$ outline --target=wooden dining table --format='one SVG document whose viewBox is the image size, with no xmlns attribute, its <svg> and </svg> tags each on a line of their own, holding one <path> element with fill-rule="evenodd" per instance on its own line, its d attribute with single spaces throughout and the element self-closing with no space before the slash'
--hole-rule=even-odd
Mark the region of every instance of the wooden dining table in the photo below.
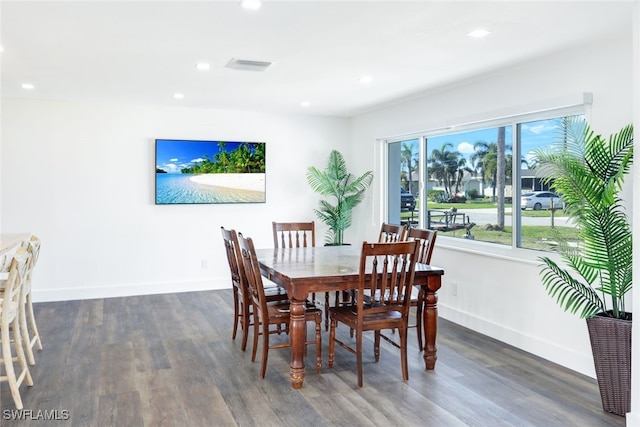
<svg viewBox="0 0 640 427">
<path fill-rule="evenodd" d="M 358 288 L 361 246 L 334 246 L 264 249 L 255 250 L 263 276 L 286 289 L 290 302 L 290 340 L 291 348 L 290 379 L 293 388 L 302 388 L 305 378 L 304 353 L 304 344 L 306 339 L 305 302 L 311 293 L 338 291 Z M 424 300 L 423 325 L 425 348 L 423 356 L 426 370 L 434 369 L 437 358 L 436 338 L 437 332 L 437 292 L 441 286 L 441 278 L 444 273 L 443 269 L 425 264 L 416 264 L 414 284 L 423 288 Z"/>
</svg>

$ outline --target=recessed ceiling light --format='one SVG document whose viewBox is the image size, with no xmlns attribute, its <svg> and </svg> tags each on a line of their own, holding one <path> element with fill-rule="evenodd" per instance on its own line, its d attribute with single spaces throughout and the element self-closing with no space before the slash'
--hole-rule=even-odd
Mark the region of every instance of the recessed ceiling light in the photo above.
<svg viewBox="0 0 640 427">
<path fill-rule="evenodd" d="M 29 90 L 34 89 L 34 85 L 30 83 L 24 83 L 20 86 L 24 89 L 25 89 Z"/>
<path fill-rule="evenodd" d="M 210 68 L 210 64 L 206 63 L 198 63 L 196 66 L 197 69 L 199 70 L 203 70 L 203 71 L 211 69 Z"/>
<path fill-rule="evenodd" d="M 309 107 L 311 105 L 309 101 L 303 101 L 299 104 L 303 107 Z"/>
<path fill-rule="evenodd" d="M 258 0 L 242 0 L 241 5 L 244 9 L 249 10 L 256 10 L 260 9 L 262 2 Z"/>
<path fill-rule="evenodd" d="M 184 98 L 184 94 L 180 93 L 174 93 L 173 97 L 175 98 L 173 99 L 182 99 Z"/>
<path fill-rule="evenodd" d="M 3 50 L 3 48 L 1 45 L 0 47 L 0 52 L 4 51 Z"/>
<path fill-rule="evenodd" d="M 480 29 L 469 32 L 467 35 L 470 37 L 477 38 L 481 38 L 486 36 L 490 34 L 491 32 L 486 30 Z"/>
<path fill-rule="evenodd" d="M 370 83 L 374 80 L 373 79 L 371 76 L 367 75 L 364 75 L 358 80 L 362 83 Z"/>
</svg>

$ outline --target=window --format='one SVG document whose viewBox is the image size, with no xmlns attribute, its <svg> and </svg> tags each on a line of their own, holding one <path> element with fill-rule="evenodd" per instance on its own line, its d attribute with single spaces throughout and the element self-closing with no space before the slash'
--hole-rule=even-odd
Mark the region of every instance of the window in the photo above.
<svg viewBox="0 0 640 427">
<path fill-rule="evenodd" d="M 419 139 L 413 139 L 394 142 L 388 145 L 389 173 L 389 178 L 387 182 L 388 206 L 388 222 L 396 224 L 400 223 L 417 225 L 419 223 L 418 219 L 419 207 L 420 205 L 418 201 L 420 180 L 419 175 Z"/>
<path fill-rule="evenodd" d="M 536 149 L 547 147 L 563 136 L 563 117 L 584 113 L 584 106 L 550 112 L 533 114 L 450 128 L 446 131 L 422 133 L 408 138 L 387 142 L 387 221 L 439 230 L 441 236 L 544 251 L 553 251 L 556 244 L 554 237 L 557 232 L 565 234 L 575 233 L 563 212 L 562 198 L 535 176 L 534 165 L 530 164 L 532 152 Z"/>
</svg>

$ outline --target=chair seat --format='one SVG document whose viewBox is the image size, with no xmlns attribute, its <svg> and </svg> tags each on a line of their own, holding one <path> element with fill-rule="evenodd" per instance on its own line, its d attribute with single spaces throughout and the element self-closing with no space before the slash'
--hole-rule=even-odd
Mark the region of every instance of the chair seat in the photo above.
<svg viewBox="0 0 640 427">
<path fill-rule="evenodd" d="M 285 289 L 283 288 L 274 282 L 271 281 L 265 278 L 263 278 L 263 282 L 265 290 L 271 288 L 276 288 Z"/>
<path fill-rule="evenodd" d="M 382 312 L 366 313 L 363 319 L 363 330 L 376 330 L 380 329 L 380 325 L 384 325 L 384 329 L 398 328 L 402 326 L 402 314 L 398 311 L 386 311 Z M 357 324 L 357 306 L 341 306 L 339 307 L 330 307 L 330 316 L 350 327 L 355 327 Z"/>
<path fill-rule="evenodd" d="M 287 293 L 285 289 L 279 286 L 275 287 L 264 288 L 265 293 L 265 297 L 267 301 L 288 301 Z"/>
<path fill-rule="evenodd" d="M 269 317 L 278 318 L 288 318 L 290 314 L 290 304 L 288 300 L 284 301 L 271 302 L 267 305 Z M 322 312 L 322 310 L 318 308 L 309 302 L 307 302 L 306 307 L 305 315 L 310 316 L 315 315 L 315 312 Z"/>
</svg>

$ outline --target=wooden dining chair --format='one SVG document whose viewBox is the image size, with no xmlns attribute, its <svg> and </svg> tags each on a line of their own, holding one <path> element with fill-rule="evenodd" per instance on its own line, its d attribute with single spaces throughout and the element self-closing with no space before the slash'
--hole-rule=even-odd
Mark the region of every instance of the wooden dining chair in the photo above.
<svg viewBox="0 0 640 427">
<path fill-rule="evenodd" d="M 406 231 L 406 226 L 393 224 L 383 223 L 380 230 L 378 240 L 379 243 L 386 243 L 403 241 L 405 239 Z M 356 290 L 351 290 L 347 291 L 336 291 L 335 300 L 335 306 L 338 307 L 342 305 L 350 305 L 355 302 L 356 294 Z M 369 297 L 366 293 L 364 296 L 366 303 Z M 339 298 L 341 294 L 343 298 Z M 353 330 L 351 335 L 353 336 Z"/>
<path fill-rule="evenodd" d="M 419 250 L 416 262 L 423 264 L 430 264 L 432 255 L 435 245 L 437 234 L 436 230 L 413 228 L 409 228 L 406 235 L 406 240 L 418 242 L 418 246 Z M 422 314 L 424 309 L 424 291 L 422 287 L 413 286 L 411 297 L 411 306 L 416 306 L 416 321 L 415 325 L 409 325 L 409 327 L 416 327 L 417 331 L 418 345 L 420 351 L 424 349 L 423 340 L 423 318 Z"/>
<path fill-rule="evenodd" d="M 273 239 L 275 248 L 311 247 L 315 247 L 315 221 L 308 222 L 272 222 Z M 325 330 L 328 330 L 329 324 L 329 314 L 328 310 L 330 297 L 330 292 L 325 292 L 324 298 L 325 314 Z M 311 302 L 316 304 L 316 293 L 311 293 Z"/>
<path fill-rule="evenodd" d="M 394 224 L 382 223 L 379 235 L 378 242 L 397 242 L 405 240 L 406 226 L 402 225 L 396 225 Z"/>
<path fill-rule="evenodd" d="M 32 236 L 29 240 L 23 242 L 22 246 L 31 255 L 29 263 L 27 268 L 23 290 L 22 304 L 20 314 L 20 318 L 21 332 L 25 347 L 27 358 L 30 365 L 35 365 L 35 359 L 33 349 L 35 346 L 38 350 L 42 350 L 42 345 L 36 322 L 33 308 L 32 293 L 32 280 L 33 272 L 39 257 L 41 241 L 37 236 Z"/>
<path fill-rule="evenodd" d="M 331 321 L 328 364 L 329 368 L 333 368 L 336 343 L 356 355 L 358 388 L 363 386 L 362 362 L 363 358 L 363 331 L 374 331 L 374 361 L 379 362 L 380 352 L 380 339 L 383 338 L 400 349 L 402 374 L 404 381 L 408 380 L 407 349 L 407 332 L 410 303 L 410 290 L 413 286 L 418 245 L 415 241 L 405 241 L 393 243 L 371 243 L 363 242 L 359 270 L 358 294 L 363 296 L 366 288 L 373 297 L 368 304 L 363 298 L 357 298 L 354 306 L 345 305 L 330 308 Z M 356 349 L 336 338 L 336 329 L 339 321 L 355 331 L 356 341 Z M 399 333 L 399 343 L 382 334 L 385 329 L 397 329 Z"/>
<path fill-rule="evenodd" d="M 270 349 L 291 347 L 289 342 L 270 345 L 270 336 L 279 332 L 271 327 L 274 325 L 289 324 L 290 314 L 288 302 L 269 302 L 265 297 L 264 288 L 259 263 L 255 252 L 255 248 L 251 238 L 244 238 L 240 232 L 236 238 L 241 261 L 244 272 L 241 276 L 242 281 L 246 280 L 253 308 L 254 339 L 253 343 L 252 362 L 256 359 L 259 335 L 262 335 L 262 353 L 260 373 L 261 378 L 265 378 L 268 355 Z M 316 307 L 308 306 L 305 312 L 305 321 L 315 321 L 315 340 L 305 340 L 305 350 L 307 345 L 315 344 L 317 372 L 321 372 L 322 365 L 321 350 L 322 346 L 321 335 L 322 311 Z"/>
<path fill-rule="evenodd" d="M 232 229 L 230 230 L 221 227 L 222 236 L 225 248 L 231 276 L 233 294 L 234 316 L 232 335 L 232 339 L 235 340 L 237 334 L 238 326 L 242 329 L 242 338 L 241 349 L 245 352 L 248 339 L 249 329 L 252 324 L 252 305 L 248 289 L 245 282 L 241 281 L 241 262 L 237 248 L 236 240 L 236 231 Z M 276 285 L 265 289 L 265 298 L 269 301 L 287 301 L 287 295 L 284 289 Z"/>
<path fill-rule="evenodd" d="M 0 303 L 0 332 L 1 348 L 0 361 L 4 366 L 5 375 L 0 377 L 0 381 L 7 381 L 16 407 L 19 411 L 23 406 L 19 388 L 24 380 L 29 387 L 34 384 L 28 366 L 23 346 L 24 344 L 21 336 L 20 319 L 20 313 L 22 302 L 22 288 L 26 279 L 26 274 L 31 256 L 24 248 L 20 247 L 16 251 L 11 262 L 6 278 L 3 282 L 3 288 L 2 299 Z M 17 375 L 14 365 L 14 361 L 18 361 L 19 369 Z M 16 356 L 12 355 L 12 343 L 15 348 Z M 14 337 L 12 342 L 10 331 Z"/>
<path fill-rule="evenodd" d="M 284 247 L 282 248 L 303 247 L 311 247 L 315 246 L 315 224 L 314 220 L 309 222 L 272 222 L 273 238 L 275 248 Z"/>
</svg>

